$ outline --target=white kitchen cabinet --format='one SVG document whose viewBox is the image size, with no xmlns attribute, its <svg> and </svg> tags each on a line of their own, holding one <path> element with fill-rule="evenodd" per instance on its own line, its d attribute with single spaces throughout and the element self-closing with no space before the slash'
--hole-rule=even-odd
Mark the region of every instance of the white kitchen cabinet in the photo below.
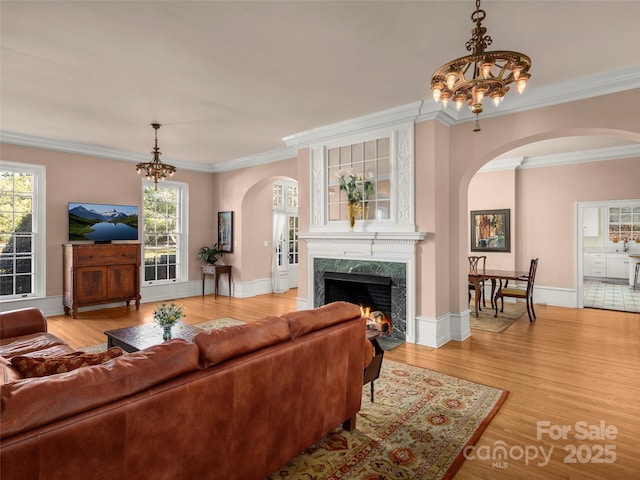
<svg viewBox="0 0 640 480">
<path fill-rule="evenodd" d="M 606 254 L 606 276 L 609 278 L 627 278 L 629 274 L 629 256 L 626 254 Z"/>
<path fill-rule="evenodd" d="M 584 275 L 594 277 L 606 277 L 607 275 L 606 266 L 607 268 L 607 255 L 604 253 L 585 253 L 585 268 Z M 588 264 L 588 268 L 586 267 Z"/>
<path fill-rule="evenodd" d="M 599 237 L 599 218 L 600 216 L 598 207 L 585 207 L 583 210 L 583 237 Z"/>
</svg>

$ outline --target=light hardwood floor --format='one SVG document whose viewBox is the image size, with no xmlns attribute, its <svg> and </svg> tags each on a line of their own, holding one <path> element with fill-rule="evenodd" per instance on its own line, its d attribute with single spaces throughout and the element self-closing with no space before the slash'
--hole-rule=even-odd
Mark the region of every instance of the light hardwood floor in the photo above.
<svg viewBox="0 0 640 480">
<path fill-rule="evenodd" d="M 538 320 L 532 324 L 523 316 L 501 335 L 473 330 L 471 338 L 463 342 L 452 341 L 437 350 L 411 344 L 405 344 L 385 354 L 385 358 L 418 366 L 508 390 L 510 395 L 471 453 L 476 458 L 465 461 L 455 479 L 638 479 L 640 469 L 640 314 L 587 309 L 580 310 L 537 305 Z M 49 330 L 77 347 L 105 342 L 104 330 L 151 322 L 155 304 L 143 304 L 138 312 L 134 307 L 121 307 L 80 313 L 77 319 L 61 316 L 49 317 Z M 188 314 L 186 323 L 195 323 L 215 318 L 228 317 L 249 321 L 294 310 L 297 291 L 292 289 L 287 294 L 262 296 L 246 299 L 207 296 L 180 299 Z M 500 445 L 506 449 L 506 457 L 502 462 L 485 456 L 500 453 Z M 538 431 L 538 422 L 546 422 L 550 429 Z M 558 433 L 562 425 L 571 428 L 563 435 L 549 435 Z M 585 430 L 590 433 L 590 438 L 581 439 Z M 542 455 L 550 455 L 550 459 L 546 463 Z"/>
</svg>

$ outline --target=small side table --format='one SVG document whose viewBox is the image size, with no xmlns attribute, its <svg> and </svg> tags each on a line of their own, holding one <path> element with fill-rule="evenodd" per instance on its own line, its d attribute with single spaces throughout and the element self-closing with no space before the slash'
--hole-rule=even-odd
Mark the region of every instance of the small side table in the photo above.
<svg viewBox="0 0 640 480">
<path fill-rule="evenodd" d="M 372 344 L 374 348 L 374 356 L 370 364 L 364 369 L 363 386 L 370 382 L 370 394 L 371 402 L 374 402 L 374 381 L 379 378 L 384 352 L 384 351 L 380 346 L 376 338 L 382 335 L 379 332 L 367 329 L 366 334 L 367 338 Z"/>
<path fill-rule="evenodd" d="M 218 286 L 219 276 L 226 274 L 228 278 L 229 292 L 229 296 L 232 296 L 231 288 L 232 286 L 232 265 L 207 265 L 202 267 L 202 294 L 204 297 L 205 291 L 205 281 L 206 275 L 212 275 L 214 278 L 214 297 L 217 298 L 218 292 Z"/>
</svg>

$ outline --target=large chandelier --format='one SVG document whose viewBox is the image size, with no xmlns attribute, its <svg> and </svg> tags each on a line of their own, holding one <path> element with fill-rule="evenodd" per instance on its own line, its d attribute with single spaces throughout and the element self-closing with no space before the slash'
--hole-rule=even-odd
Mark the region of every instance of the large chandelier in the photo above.
<svg viewBox="0 0 640 480">
<path fill-rule="evenodd" d="M 529 57 L 521 53 L 510 51 L 484 51 L 492 42 L 492 38 L 486 34 L 486 28 L 481 25 L 487 14 L 480 7 L 480 0 L 476 0 L 476 9 L 470 18 L 476 25 L 472 32 L 472 37 L 466 44 L 466 48 L 471 54 L 449 62 L 439 68 L 434 74 L 431 81 L 431 89 L 436 102 L 442 101 L 444 108 L 453 100 L 458 110 L 466 103 L 476 116 L 474 132 L 480 131 L 478 115 L 483 111 L 483 100 L 491 97 L 495 106 L 499 106 L 509 89 L 508 85 L 515 82 L 517 91 L 521 93 L 525 90 L 527 81 L 530 77 L 528 71 L 531 65 L 531 61 Z"/>
<path fill-rule="evenodd" d="M 157 185 L 159 181 L 163 181 L 168 176 L 173 176 L 177 168 L 171 165 L 162 163 L 160 160 L 161 153 L 158 146 L 158 137 L 157 132 L 161 125 L 157 123 L 152 123 L 151 125 L 155 130 L 155 146 L 152 152 L 153 154 L 153 160 L 149 162 L 143 162 L 136 165 L 137 174 L 144 172 L 147 179 L 153 179 L 157 191 Z"/>
</svg>

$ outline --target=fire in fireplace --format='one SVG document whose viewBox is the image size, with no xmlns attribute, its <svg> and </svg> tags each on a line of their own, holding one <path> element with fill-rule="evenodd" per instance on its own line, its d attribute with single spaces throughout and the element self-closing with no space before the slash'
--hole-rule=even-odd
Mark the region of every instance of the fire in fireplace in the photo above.
<svg viewBox="0 0 640 480">
<path fill-rule="evenodd" d="M 390 318 L 386 316 L 383 312 L 379 311 L 372 311 L 370 306 L 361 306 L 360 307 L 362 317 L 367 319 L 366 325 L 368 330 L 373 330 L 391 335 L 392 333 L 392 322 Z"/>
<path fill-rule="evenodd" d="M 392 278 L 368 274 L 341 272 L 334 272 L 324 271 L 325 287 L 325 304 L 335 301 L 346 301 L 360 305 L 363 316 L 367 319 L 367 327 L 389 335 L 392 334 L 391 310 Z"/>
</svg>

